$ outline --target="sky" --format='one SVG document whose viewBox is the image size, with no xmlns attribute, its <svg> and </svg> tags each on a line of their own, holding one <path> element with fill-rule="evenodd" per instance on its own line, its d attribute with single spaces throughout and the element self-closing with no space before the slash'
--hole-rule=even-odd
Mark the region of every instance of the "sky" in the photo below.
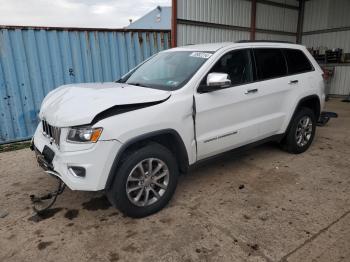
<svg viewBox="0 0 350 262">
<path fill-rule="evenodd" d="M 129 24 L 129 19 L 135 20 L 158 6 L 171 6 L 171 0 L 0 0 L 0 25 L 43 26 L 72 27 L 107 28 L 121 28 Z"/>
</svg>

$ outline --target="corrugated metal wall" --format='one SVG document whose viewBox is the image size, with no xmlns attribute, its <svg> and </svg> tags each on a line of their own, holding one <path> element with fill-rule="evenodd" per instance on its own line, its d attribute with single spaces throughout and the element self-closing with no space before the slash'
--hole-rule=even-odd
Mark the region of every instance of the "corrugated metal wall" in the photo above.
<svg viewBox="0 0 350 262">
<path fill-rule="evenodd" d="M 43 98 L 51 90 L 64 84 L 87 82 L 100 82 L 117 80 L 122 75 L 153 54 L 169 47 L 170 32 L 150 32 L 115 30 L 50 29 L 20 28 L 2 27 L 0 33 L 0 143 L 14 141 L 29 138 L 33 133 L 38 122 L 37 115 Z"/>
<path fill-rule="evenodd" d="M 349 42 L 350 36 L 350 32 L 349 28 L 344 28 L 348 30 L 333 31 L 332 29 L 350 27 L 350 17 L 349 13 L 350 9 L 350 0 L 312 0 L 306 2 L 303 29 L 303 42 L 306 46 L 315 48 L 320 47 L 337 48 L 341 48 L 346 52 L 350 52 L 350 46 Z M 334 32 L 328 32 L 324 30 L 329 30 Z"/>
<path fill-rule="evenodd" d="M 256 33 L 256 39 L 259 40 L 266 40 L 277 41 L 281 41 L 296 42 L 296 38 L 295 36 L 283 35 L 276 34 L 260 33 Z"/>
<path fill-rule="evenodd" d="M 339 65 L 335 67 L 335 73 L 331 80 L 330 85 L 330 89 L 329 93 L 335 95 L 350 95 L 350 66 L 343 66 Z"/>
<path fill-rule="evenodd" d="M 202 43 L 206 43 L 223 42 L 232 41 L 245 40 L 249 39 L 249 32 L 240 31 L 225 29 L 214 28 L 189 25 L 185 25 L 179 24 L 178 27 L 178 41 L 179 45 L 197 44 Z"/>
<path fill-rule="evenodd" d="M 177 18 L 182 19 L 222 24 L 228 25 L 241 26 L 250 26 L 250 13 L 251 5 L 250 1 L 242 0 L 222 0 L 218 1 L 214 0 L 177 0 Z"/>
<path fill-rule="evenodd" d="M 177 0 L 177 18 L 190 21 L 195 21 L 211 23 L 234 26 L 247 27 L 250 25 L 250 16 L 251 2 L 244 0 L 220 0 L 220 2 L 209 0 Z M 195 25 L 190 25 L 178 23 L 177 30 L 177 45 L 179 46 L 191 44 L 214 42 L 231 41 L 244 40 L 249 39 L 249 32 L 243 31 L 212 27 Z"/>
<path fill-rule="evenodd" d="M 212 0 L 177 0 L 177 46 L 209 42 L 235 41 L 242 40 L 249 40 L 250 33 L 251 13 L 251 1 L 243 0 L 222 0 L 218 1 Z M 256 35 L 256 40 L 280 40 L 296 42 L 296 33 L 298 14 L 298 10 L 271 5 L 264 3 L 257 3 L 257 10 L 256 25 L 258 33 Z M 298 2 L 294 0 L 275 0 L 276 3 L 297 6 Z M 271 30 L 277 31 L 274 33 L 264 32 Z M 231 28 L 225 28 L 225 26 L 231 26 Z M 286 34 L 280 32 L 288 32 Z"/>
<path fill-rule="evenodd" d="M 289 9 L 276 6 L 272 6 L 260 3 L 257 3 L 257 8 L 256 27 L 260 29 L 276 30 L 281 31 L 296 33 L 297 29 L 298 14 L 298 10 L 293 9 Z M 294 39 L 295 42 L 295 36 Z"/>
<path fill-rule="evenodd" d="M 340 48 L 346 53 L 350 53 L 350 17 L 349 13 L 350 9 L 350 0 L 312 0 L 306 2 L 304 18 L 302 43 L 310 48 L 315 48 L 324 47 L 329 49 Z M 331 82 L 330 94 L 338 95 L 350 95 L 350 65 L 341 65 L 335 67 L 335 74 Z"/>
<path fill-rule="evenodd" d="M 298 6 L 298 0 L 272 0 L 272 2 L 274 2 L 282 4 L 286 4 L 294 6 Z"/>
<path fill-rule="evenodd" d="M 273 6 L 257 2 L 257 8 L 256 27 L 259 29 L 273 30 L 287 32 L 292 35 L 279 34 L 275 33 L 276 34 L 257 32 L 255 38 L 258 40 L 266 40 L 283 41 L 296 42 L 296 36 L 297 28 L 298 14 L 298 10 L 294 9 L 285 8 L 277 6 Z M 299 4 L 295 1 L 276 0 L 272 2 L 283 4 L 287 4 L 295 6 Z"/>
<path fill-rule="evenodd" d="M 350 8 L 350 1 L 346 0 L 310 0 L 305 3 L 305 8 L 303 30 L 305 32 L 319 30 L 349 26 L 350 26 L 350 18 L 349 14 Z"/>
<path fill-rule="evenodd" d="M 310 48 L 327 47 L 331 49 L 336 48 L 342 48 L 345 53 L 349 53 L 350 51 L 350 30 L 346 31 L 338 32 L 333 32 L 318 34 L 304 35 L 302 39 L 303 44 Z"/>
</svg>

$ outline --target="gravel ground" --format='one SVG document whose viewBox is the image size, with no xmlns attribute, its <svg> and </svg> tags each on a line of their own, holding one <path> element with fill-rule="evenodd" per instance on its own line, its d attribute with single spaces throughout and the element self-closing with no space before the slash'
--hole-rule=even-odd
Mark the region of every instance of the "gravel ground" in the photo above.
<svg viewBox="0 0 350 262">
<path fill-rule="evenodd" d="M 29 149 L 0 153 L 0 261 L 325 261 L 350 261 L 350 104 L 334 99 L 327 103 L 327 109 L 338 113 L 341 117 L 332 120 L 327 126 L 318 129 L 313 145 L 305 154 L 293 155 L 281 151 L 276 145 L 265 145 L 238 155 L 227 154 L 222 158 L 210 161 L 181 177 L 175 196 L 168 206 L 160 212 L 144 219 L 133 219 L 125 217 L 108 203 L 101 193 L 65 191 L 51 210 L 42 218 L 35 216 L 30 207 L 29 194 L 43 192 L 55 184 L 54 180 L 43 173 L 36 163 L 33 154 Z"/>
</svg>

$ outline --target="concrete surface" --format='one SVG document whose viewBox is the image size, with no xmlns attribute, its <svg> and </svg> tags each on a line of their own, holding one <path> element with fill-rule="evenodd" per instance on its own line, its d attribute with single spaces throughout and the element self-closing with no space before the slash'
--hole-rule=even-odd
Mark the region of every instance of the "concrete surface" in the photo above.
<svg viewBox="0 0 350 262">
<path fill-rule="evenodd" d="M 108 204 L 101 194 L 66 190 L 46 218 L 39 219 L 32 214 L 28 194 L 42 192 L 54 184 L 53 179 L 44 174 L 36 164 L 33 154 L 27 149 L 0 154 L 0 211 L 7 215 L 0 219 L 0 261 L 297 261 L 350 261 L 350 104 L 335 99 L 327 103 L 328 109 L 339 113 L 340 117 L 330 122 L 326 127 L 318 128 L 314 143 L 306 153 L 299 155 L 292 155 L 279 150 L 275 145 L 265 145 L 237 156 L 229 155 L 201 166 L 181 178 L 175 195 L 169 206 L 157 214 L 144 219 L 131 219 L 123 216 Z"/>
</svg>

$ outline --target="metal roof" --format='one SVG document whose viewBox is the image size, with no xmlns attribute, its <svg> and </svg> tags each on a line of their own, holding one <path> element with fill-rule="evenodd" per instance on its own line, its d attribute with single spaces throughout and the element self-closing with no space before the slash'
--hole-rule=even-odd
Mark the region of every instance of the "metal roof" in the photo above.
<svg viewBox="0 0 350 262">
<path fill-rule="evenodd" d="M 126 29 L 150 29 L 167 30 L 171 30 L 171 7 L 162 6 L 158 6 L 158 7 L 154 9 L 126 27 Z"/>
</svg>

